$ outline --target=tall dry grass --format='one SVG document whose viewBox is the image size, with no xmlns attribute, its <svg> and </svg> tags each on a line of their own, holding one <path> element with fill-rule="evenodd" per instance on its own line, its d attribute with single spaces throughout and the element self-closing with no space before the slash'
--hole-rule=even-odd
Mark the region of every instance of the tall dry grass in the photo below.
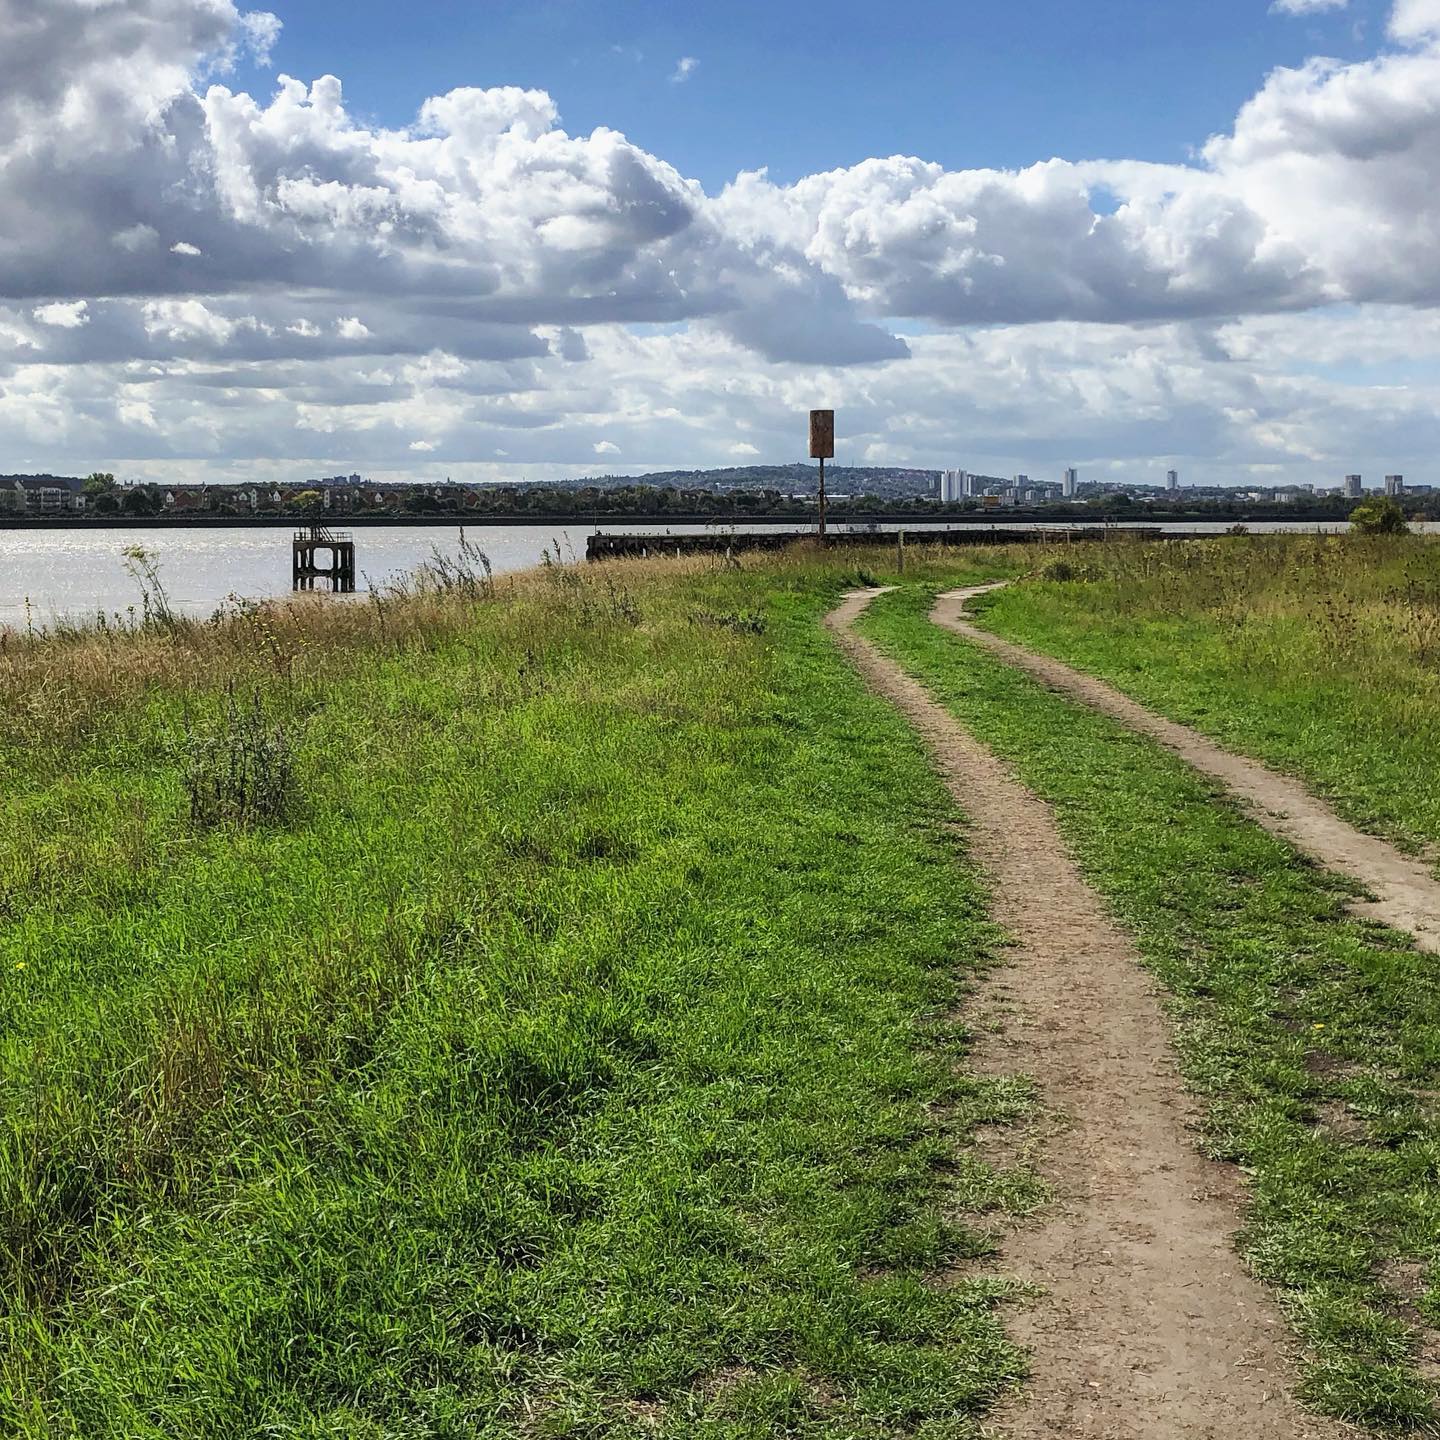
<svg viewBox="0 0 1440 1440">
<path fill-rule="evenodd" d="M 895 563 L 896 548 L 886 544 L 821 553 L 805 542 L 781 552 L 614 561 L 591 565 L 548 564 L 496 578 L 478 554 L 434 558 L 409 576 L 361 596 L 299 595 L 258 602 L 231 601 L 207 618 L 190 618 L 152 601 L 136 617 L 102 615 L 89 623 L 61 622 L 45 630 L 0 628 L 0 753 L 7 747 L 74 743 L 94 731 L 106 718 L 156 691 L 188 692 L 293 685 L 336 675 L 374 655 L 436 645 L 465 631 L 480 607 L 546 597 L 584 613 L 626 604 L 629 591 L 721 571 L 768 572 L 774 589 L 797 589 L 829 578 L 864 584 Z M 996 547 L 957 552 L 936 544 L 910 544 L 905 551 L 907 578 L 946 574 L 961 562 L 1004 572 L 1018 567 L 1019 556 Z"/>
</svg>

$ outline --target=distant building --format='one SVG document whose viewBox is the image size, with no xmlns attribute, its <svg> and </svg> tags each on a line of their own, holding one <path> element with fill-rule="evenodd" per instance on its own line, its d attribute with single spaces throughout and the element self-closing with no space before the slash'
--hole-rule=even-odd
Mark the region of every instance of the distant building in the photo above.
<svg viewBox="0 0 1440 1440">
<path fill-rule="evenodd" d="M 1009 488 L 1009 482 L 997 478 L 975 474 L 962 469 L 940 472 L 939 497 L 943 503 L 953 503 L 966 499 L 978 498 L 997 489 Z M 1017 477 L 1018 481 L 1024 482 L 1026 477 Z"/>
<path fill-rule="evenodd" d="M 1346 498 L 1360 498 L 1363 494 L 1363 476 L 1359 474 L 1352 474 L 1345 477 L 1343 485 L 1343 493 Z"/>
<path fill-rule="evenodd" d="M 1402 497 L 1405 492 L 1404 479 L 1403 475 L 1386 475 L 1384 483 L 1384 494 L 1389 497 Z"/>
<path fill-rule="evenodd" d="M 76 482 L 70 483 L 54 477 L 42 476 L 38 477 L 16 477 L 7 481 L 0 481 L 0 509 L 21 513 L 46 514 L 85 511 L 86 498 Z"/>
<path fill-rule="evenodd" d="M 1173 492 L 1178 490 L 1179 486 L 1179 476 L 1178 471 L 1174 469 L 1167 470 L 1167 491 Z"/>
<path fill-rule="evenodd" d="M 1065 469 L 1062 485 L 1062 494 L 1064 498 L 1073 498 L 1077 495 L 1078 483 L 1078 469 L 1071 467 Z"/>
</svg>

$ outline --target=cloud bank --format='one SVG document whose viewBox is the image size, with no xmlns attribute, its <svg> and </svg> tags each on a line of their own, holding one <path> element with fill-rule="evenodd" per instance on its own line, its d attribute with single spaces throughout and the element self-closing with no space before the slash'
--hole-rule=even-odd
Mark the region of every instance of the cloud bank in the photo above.
<svg viewBox="0 0 1440 1440">
<path fill-rule="evenodd" d="M 0 444 L 23 456 L 116 455 L 153 468 L 199 456 L 225 462 L 393 455 L 396 464 L 485 465 L 500 451 L 563 467 L 614 454 L 642 464 L 756 452 L 773 415 L 826 387 L 845 396 L 871 454 L 938 464 L 961 445 L 1017 444 L 1027 421 L 976 432 L 964 405 L 994 407 L 996 377 L 967 374 L 964 365 L 1025 366 L 1037 416 L 1069 456 L 1120 464 L 1143 443 L 1171 455 L 1252 456 L 1251 469 L 1329 459 L 1321 418 L 1263 377 L 1239 335 L 1301 333 L 1317 314 L 1400 324 L 1440 303 L 1440 0 L 1398 0 L 1381 53 L 1354 65 L 1321 58 L 1271 74 L 1233 122 L 1184 165 L 1051 159 L 1019 171 L 952 171 L 914 157 L 882 157 L 778 186 L 763 172 L 741 174 L 716 196 L 612 129 L 569 135 L 548 94 L 511 87 L 464 88 L 427 100 L 408 127 L 379 129 L 353 116 L 338 78 L 279 78 L 264 99 L 230 88 L 240 55 L 265 65 L 284 45 L 280 18 L 223 0 L 0 0 Z M 1059 377 L 1075 413 L 1109 416 L 1057 437 L 1050 403 Z M 929 384 L 951 426 L 930 425 L 914 396 Z M 1135 368 L 1158 334 L 1170 337 L 1170 364 Z M 1385 413 L 1424 399 L 1423 375 Z M 1326 8 L 1323 0 L 1281 0 L 1293 12 Z M 1371 414 L 1352 377 L 1340 389 Z M 1052 345 L 1052 377 L 1035 346 Z"/>
</svg>

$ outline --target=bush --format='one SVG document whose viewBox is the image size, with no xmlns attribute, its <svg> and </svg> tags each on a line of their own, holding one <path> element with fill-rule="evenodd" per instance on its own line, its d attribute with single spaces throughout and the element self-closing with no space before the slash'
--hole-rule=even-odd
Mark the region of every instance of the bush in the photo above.
<svg viewBox="0 0 1440 1440">
<path fill-rule="evenodd" d="M 1352 511 L 1350 517 L 1352 533 L 1362 536 L 1405 535 L 1411 532 L 1403 512 L 1392 498 L 1377 496 L 1363 502 Z"/>
<path fill-rule="evenodd" d="M 1067 555 L 1054 555 L 1042 562 L 1034 572 L 1034 578 L 1053 583 L 1082 582 L 1095 580 L 1101 578 L 1101 572 L 1092 564 L 1078 563 Z"/>
</svg>

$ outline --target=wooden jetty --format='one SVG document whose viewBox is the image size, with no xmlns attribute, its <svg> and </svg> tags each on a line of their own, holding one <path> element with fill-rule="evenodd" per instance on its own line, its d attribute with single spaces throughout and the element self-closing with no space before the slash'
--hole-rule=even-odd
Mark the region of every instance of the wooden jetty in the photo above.
<svg viewBox="0 0 1440 1440">
<path fill-rule="evenodd" d="M 316 590 L 318 583 L 336 593 L 353 593 L 356 588 L 355 543 L 352 534 L 333 532 L 318 524 L 313 524 L 295 533 L 292 552 L 292 582 L 294 591 Z M 325 562 L 320 561 L 324 552 Z"/>
<path fill-rule="evenodd" d="M 1099 525 L 1040 529 L 1004 528 L 976 522 L 960 523 L 949 528 L 830 530 L 825 542 L 831 548 L 895 545 L 900 538 L 910 545 L 989 546 L 1097 541 L 1121 538 L 1153 541 L 1216 538 L 1214 531 L 1167 530 L 1138 526 L 1119 527 Z M 593 533 L 587 540 L 586 558 L 591 561 L 625 558 L 666 557 L 779 550 L 804 542 L 819 543 L 816 531 L 735 532 L 718 530 L 697 534 Z"/>
</svg>

